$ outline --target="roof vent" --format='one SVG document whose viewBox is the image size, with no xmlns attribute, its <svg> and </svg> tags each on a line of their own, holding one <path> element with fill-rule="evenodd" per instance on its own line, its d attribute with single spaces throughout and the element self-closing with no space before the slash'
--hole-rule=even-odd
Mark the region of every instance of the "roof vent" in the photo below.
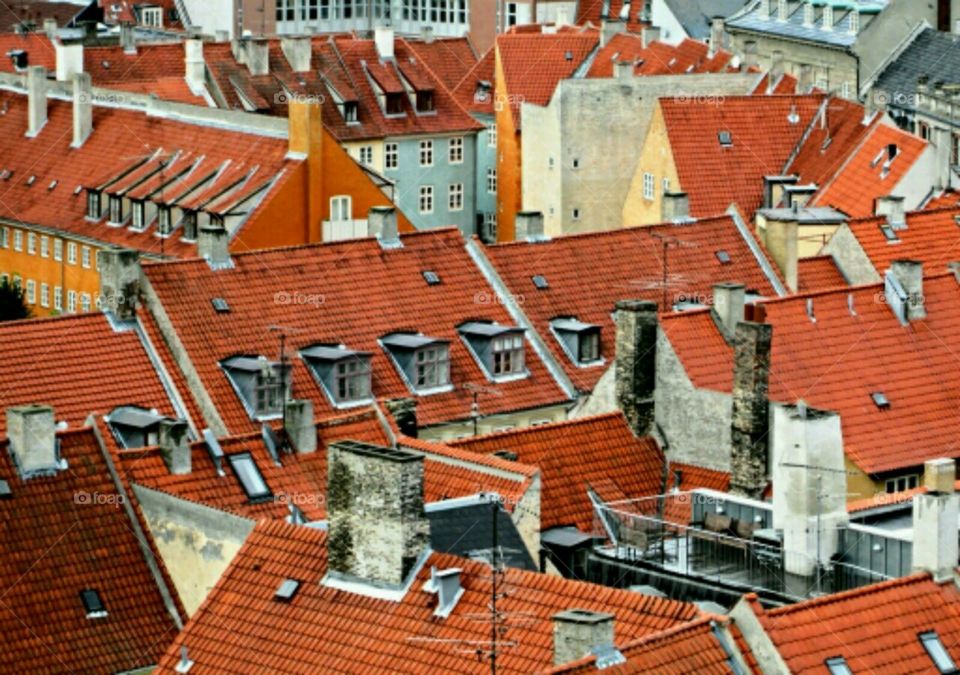
<svg viewBox="0 0 960 675">
<path fill-rule="evenodd" d="M 12 176 L 12 172 L 10 170 L 4 169 L 0 174 L 0 179 L 7 181 Z"/>
<path fill-rule="evenodd" d="M 36 179 L 36 175 L 32 175 L 27 179 L 26 184 L 29 186 L 31 186 L 35 183 Z"/>
<path fill-rule="evenodd" d="M 435 272 L 430 270 L 424 270 L 422 274 L 427 284 L 431 286 L 438 285 L 440 284 L 440 279 L 439 275 Z"/>
<path fill-rule="evenodd" d="M 731 263 L 731 259 L 729 253 L 725 250 L 719 250 L 715 252 L 716 257 L 721 264 L 725 265 Z"/>
<path fill-rule="evenodd" d="M 793 104 L 787 117 L 787 121 L 792 125 L 796 125 L 800 121 L 800 117 L 798 113 L 797 108 L 795 104 Z"/>
<path fill-rule="evenodd" d="M 572 51 L 566 51 L 564 57 L 566 61 L 572 61 L 573 59 L 573 55 Z"/>
<path fill-rule="evenodd" d="M 301 585 L 300 581 L 295 579 L 287 578 L 282 581 L 276 591 L 274 598 L 276 601 L 284 603 L 290 603 L 298 591 Z"/>
<path fill-rule="evenodd" d="M 182 645 L 180 651 L 180 658 L 175 667 L 175 671 L 178 673 L 188 673 L 194 665 L 194 660 L 189 659 L 187 646 Z"/>
<path fill-rule="evenodd" d="M 88 619 L 104 618 L 108 614 L 97 590 L 93 589 L 83 589 L 80 594 L 83 605 L 86 611 L 86 615 Z"/>
<path fill-rule="evenodd" d="M 882 391 L 877 391 L 870 394 L 871 398 L 878 409 L 888 409 L 890 406 L 890 402 Z"/>
<path fill-rule="evenodd" d="M 546 290 L 549 286 L 547 279 L 542 275 L 535 275 L 532 277 L 532 281 L 535 287 L 539 290 Z"/>
<path fill-rule="evenodd" d="M 51 191 L 56 188 L 58 184 L 58 180 L 54 179 L 48 186 L 48 191 Z"/>
<path fill-rule="evenodd" d="M 814 312 L 814 307 L 813 298 L 807 298 L 806 303 L 806 312 L 811 322 L 816 323 L 816 318 Z"/>
<path fill-rule="evenodd" d="M 722 130 L 718 132 L 718 139 L 721 147 L 732 147 L 733 143 L 732 134 L 729 130 Z"/>
<path fill-rule="evenodd" d="M 438 595 L 438 603 L 433 615 L 444 618 L 449 616 L 464 592 L 460 582 L 461 569 L 454 568 L 438 571 L 434 566 L 431 570 L 431 576 L 424 586 L 424 590 L 429 593 L 434 593 Z"/>
<path fill-rule="evenodd" d="M 229 305 L 225 299 L 220 297 L 214 297 L 211 301 L 213 307 L 217 313 L 229 313 L 230 309 Z"/>
</svg>

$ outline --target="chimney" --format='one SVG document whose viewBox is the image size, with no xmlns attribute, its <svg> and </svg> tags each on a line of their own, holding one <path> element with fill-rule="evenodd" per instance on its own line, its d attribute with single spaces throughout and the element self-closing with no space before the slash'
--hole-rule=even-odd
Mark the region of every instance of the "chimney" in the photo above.
<svg viewBox="0 0 960 675">
<path fill-rule="evenodd" d="M 389 399 L 384 402 L 388 413 L 392 416 L 395 423 L 401 433 L 406 436 L 413 438 L 418 437 L 418 424 L 416 412 L 417 402 L 416 398 L 399 398 L 395 399 Z"/>
<path fill-rule="evenodd" d="M 742 322 L 736 326 L 734 341 L 734 362 L 731 427 L 731 477 L 730 492 L 756 499 L 761 497 L 767 482 L 768 438 L 769 407 L 768 396 L 772 326 L 764 323 Z"/>
<path fill-rule="evenodd" d="M 532 240 L 544 237 L 544 217 L 542 212 L 536 211 L 520 211 L 515 216 L 515 236 L 518 241 L 525 240 Z"/>
<path fill-rule="evenodd" d="M 169 473 L 176 475 L 191 474 L 191 449 L 188 439 L 188 427 L 186 421 L 178 419 L 174 420 L 164 419 L 159 422 L 158 444 Z"/>
<path fill-rule="evenodd" d="M 620 32 L 621 26 L 620 22 L 601 19 L 600 34 L 600 48 L 604 47 Z"/>
<path fill-rule="evenodd" d="M 812 28 L 814 26 L 815 22 L 816 7 L 813 2 L 806 2 L 804 4 L 803 25 L 808 28 Z"/>
<path fill-rule="evenodd" d="M 137 51 L 133 24 L 125 21 L 120 24 L 120 28 L 119 41 L 120 45 L 123 49 L 124 53 L 129 54 L 136 54 Z"/>
<path fill-rule="evenodd" d="M 376 236 L 381 246 L 385 248 L 395 248 L 402 245 L 399 236 L 397 215 L 395 206 L 374 206 L 368 210 L 368 231 L 372 236 Z"/>
<path fill-rule="evenodd" d="M 684 222 L 690 219 L 689 200 L 687 193 L 683 192 L 678 192 L 670 191 L 664 193 L 661 198 L 661 221 L 665 223 L 669 222 L 671 223 Z"/>
<path fill-rule="evenodd" d="M 203 41 L 199 39 L 189 39 L 184 42 L 185 56 L 185 77 L 188 85 L 192 91 L 198 92 L 203 90 L 205 83 L 205 63 L 203 49 Z"/>
<path fill-rule="evenodd" d="M 570 24 L 569 16 L 566 7 L 562 5 L 558 5 L 555 18 L 554 25 L 558 28 L 566 26 Z"/>
<path fill-rule="evenodd" d="M 7 408 L 6 413 L 7 435 L 9 443 L 9 450 L 22 479 L 55 474 L 61 467 L 53 408 L 48 406 L 32 404 Z"/>
<path fill-rule="evenodd" d="M 423 484 L 423 456 L 413 452 L 353 441 L 342 441 L 330 445 L 328 452 L 328 564 L 331 574 L 362 579 L 373 584 L 397 587 L 404 584 L 429 546 L 429 524 L 424 511 Z"/>
<path fill-rule="evenodd" d="M 733 342 L 737 325 L 744 320 L 745 298 L 745 285 L 737 283 L 720 283 L 713 286 L 713 312 L 728 342 Z"/>
<path fill-rule="evenodd" d="M 894 230 L 903 229 L 906 224 L 906 216 L 904 204 L 904 198 L 901 196 L 888 195 L 875 198 L 875 216 L 881 217 L 885 215 L 887 224 Z"/>
<path fill-rule="evenodd" d="M 767 216 L 762 235 L 763 243 L 780 270 L 790 291 L 796 292 L 798 288 L 799 230 L 799 224 L 796 213 L 791 210 L 791 214 L 775 218 Z"/>
<path fill-rule="evenodd" d="M 554 653 L 554 665 L 558 666 L 580 660 L 597 647 L 610 646 L 614 644 L 615 618 L 613 614 L 580 609 L 573 609 L 553 615 Z"/>
<path fill-rule="evenodd" d="M 425 24 L 421 26 L 421 38 L 423 42 L 429 44 L 434 41 L 434 29 L 432 25 Z"/>
<path fill-rule="evenodd" d="M 58 26 L 57 22 L 55 18 L 45 18 L 43 22 L 43 30 L 48 39 L 53 40 L 57 37 Z"/>
<path fill-rule="evenodd" d="M 78 148 L 82 146 L 92 132 L 92 112 L 93 108 L 92 79 L 89 73 L 80 72 L 73 75 L 73 140 L 71 147 Z"/>
<path fill-rule="evenodd" d="M 119 321 L 126 321 L 134 318 L 140 286 L 141 270 L 139 262 L 139 252 L 131 249 L 110 248 L 97 252 L 100 278 L 100 298 L 103 311 L 110 313 Z"/>
<path fill-rule="evenodd" d="M 768 175 L 764 177 L 764 208 L 776 208 L 781 202 L 787 185 L 797 184 L 798 176 L 788 175 Z"/>
<path fill-rule="evenodd" d="M 628 82 L 632 80 L 634 76 L 635 67 L 633 61 L 627 60 L 623 61 L 616 61 L 613 65 L 613 77 L 619 81 Z"/>
<path fill-rule="evenodd" d="M 771 13 L 770 0 L 760 0 L 759 11 L 761 20 L 769 19 Z"/>
<path fill-rule="evenodd" d="M 652 43 L 660 40 L 660 28 L 655 26 L 643 27 L 641 33 L 642 46 L 645 50 Z"/>
<path fill-rule="evenodd" d="M 885 276 L 885 288 L 884 295 L 901 322 L 905 324 L 926 317 L 925 300 L 923 293 L 923 268 L 921 262 L 912 260 L 894 260 Z"/>
<path fill-rule="evenodd" d="M 958 561 L 958 503 L 954 488 L 956 477 L 955 460 L 943 458 L 926 461 L 924 468 L 924 482 L 927 492 L 915 495 L 913 503 L 912 567 L 914 571 L 929 571 L 938 581 L 951 577 Z"/>
<path fill-rule="evenodd" d="M 310 36 L 290 36 L 281 38 L 281 49 L 292 70 L 299 73 L 309 72 L 311 70 L 312 52 L 312 44 Z"/>
<path fill-rule="evenodd" d="M 251 75 L 256 76 L 260 76 L 269 74 L 269 43 L 266 38 L 258 37 L 256 38 L 245 38 L 243 42 L 244 47 L 246 64 Z"/>
<path fill-rule="evenodd" d="M 323 143 L 326 134 L 322 120 L 320 103 L 316 100 L 306 100 L 296 99 L 288 102 L 288 122 L 289 154 L 307 159 L 308 179 L 306 184 L 312 187 L 307 193 L 308 242 L 314 243 L 322 241 L 322 227 L 325 211 L 330 207 L 323 195 L 324 176 Z"/>
<path fill-rule="evenodd" d="M 716 16 L 711 19 L 709 42 L 709 49 L 708 56 L 712 56 L 724 49 L 725 23 L 724 17 L 720 16 Z"/>
<path fill-rule="evenodd" d="M 622 300 L 615 304 L 616 336 L 615 373 L 615 393 L 618 407 L 622 410 L 634 434 L 639 437 L 648 434 L 654 422 L 654 400 L 656 365 L 656 349 L 658 328 L 657 303 L 641 300 Z"/>
<path fill-rule="evenodd" d="M 198 256 L 205 259 L 213 270 L 231 266 L 231 259 L 228 248 L 229 238 L 227 230 L 221 225 L 211 223 L 199 227 L 197 242 Z"/>
<path fill-rule="evenodd" d="M 27 137 L 36 137 L 47 121 L 47 78 L 46 69 L 42 66 L 29 66 L 27 73 L 28 115 L 28 124 Z"/>
<path fill-rule="evenodd" d="M 788 573 L 808 578 L 817 572 L 817 563 L 825 567 L 839 548 L 838 530 L 847 523 L 846 499 L 847 491 L 842 432 L 840 416 L 833 412 L 814 410 L 801 401 L 794 406 L 774 405 L 773 412 L 771 450 L 771 467 L 773 486 L 773 527 L 783 530 L 784 563 Z"/>
<path fill-rule="evenodd" d="M 437 605 L 434 611 L 434 616 L 444 618 L 449 616 L 464 592 L 460 580 L 461 568 L 451 568 L 438 571 L 433 566 L 430 579 L 424 587 L 426 591 L 438 595 Z"/>
<path fill-rule="evenodd" d="M 214 36 L 216 43 L 225 43 L 230 42 L 230 35 L 229 31 L 220 29 L 222 30 L 216 30 Z"/>
<path fill-rule="evenodd" d="M 67 44 L 57 41 L 55 43 L 56 77 L 57 81 L 63 82 L 67 82 L 71 81 L 74 74 L 84 72 L 84 47 L 82 42 L 76 42 Z"/>
<path fill-rule="evenodd" d="M 392 28 L 384 27 L 377 27 L 374 32 L 374 39 L 377 52 L 381 61 L 393 60 L 394 56 L 394 33 Z"/>
<path fill-rule="evenodd" d="M 314 411 L 312 401 L 308 400 L 291 400 L 286 403 L 285 422 L 285 431 L 288 439 L 299 454 L 307 454 L 314 453 L 317 448 L 317 433 L 314 418 Z"/>
</svg>

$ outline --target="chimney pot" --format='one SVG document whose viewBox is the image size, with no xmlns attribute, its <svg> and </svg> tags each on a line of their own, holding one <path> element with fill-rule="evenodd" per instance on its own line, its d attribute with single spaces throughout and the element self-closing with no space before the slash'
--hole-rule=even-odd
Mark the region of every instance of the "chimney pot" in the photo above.
<svg viewBox="0 0 960 675">
<path fill-rule="evenodd" d="M 595 648 L 614 644 L 615 626 L 615 618 L 613 614 L 580 609 L 573 609 L 553 615 L 554 641 L 554 665 L 562 665 L 576 661 L 586 656 Z"/>
<path fill-rule="evenodd" d="M 387 248 L 394 248 L 401 245 L 398 228 L 398 220 L 395 206 L 373 206 L 368 213 L 368 233 L 372 236 L 376 236 L 381 246 Z"/>
<path fill-rule="evenodd" d="M 77 148 L 83 145 L 92 132 L 92 114 L 93 106 L 92 79 L 89 73 L 79 72 L 72 75 L 73 87 L 73 138 L 72 147 Z"/>
<path fill-rule="evenodd" d="M 165 463 L 170 473 L 176 475 L 190 474 L 192 466 L 191 461 L 191 449 L 188 440 L 188 427 L 186 421 L 178 419 L 174 420 L 164 419 L 159 424 L 158 443 Z"/>
<path fill-rule="evenodd" d="M 542 212 L 536 211 L 521 211 L 516 214 L 515 219 L 515 236 L 517 240 L 533 240 L 544 236 L 544 217 Z"/>
<path fill-rule="evenodd" d="M 57 81 L 64 82 L 68 82 L 72 80 L 74 74 L 84 72 L 84 46 L 82 42 L 75 42 L 67 44 L 58 41 L 55 43 L 56 77 Z"/>
<path fill-rule="evenodd" d="M 9 450 L 15 461 L 16 466 L 21 478 L 26 479 L 34 476 L 54 474 L 61 468 L 53 407 L 33 404 L 13 407 L 6 409 L 6 419 Z"/>
<path fill-rule="evenodd" d="M 313 405 L 311 400 L 291 400 L 286 403 L 285 431 L 289 440 L 299 454 L 309 454 L 315 452 L 317 448 L 317 433 L 314 418 Z"/>
<path fill-rule="evenodd" d="M 34 137 L 38 135 L 48 119 L 47 88 L 47 72 L 44 66 L 30 66 L 27 71 L 28 115 L 28 125 L 27 136 Z"/>
<path fill-rule="evenodd" d="M 726 338 L 732 342 L 736 331 L 737 324 L 744 320 L 745 300 L 745 285 L 737 283 L 721 283 L 713 286 L 713 309 L 719 321 Z"/>
</svg>

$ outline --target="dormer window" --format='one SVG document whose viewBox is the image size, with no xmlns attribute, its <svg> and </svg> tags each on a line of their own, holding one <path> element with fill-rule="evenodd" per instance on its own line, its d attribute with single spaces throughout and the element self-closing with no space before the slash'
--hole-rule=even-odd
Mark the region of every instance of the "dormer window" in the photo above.
<svg viewBox="0 0 960 675">
<path fill-rule="evenodd" d="M 435 112 L 434 97 L 434 92 L 431 90 L 416 91 L 416 109 L 418 113 Z"/>
<path fill-rule="evenodd" d="M 489 378 L 493 380 L 508 379 L 526 375 L 523 328 L 504 326 L 494 323 L 470 322 L 460 326 L 459 332 Z"/>
<path fill-rule="evenodd" d="M 143 201 L 132 201 L 132 210 L 133 218 L 132 227 L 137 230 L 143 230 L 145 227 L 145 205 Z"/>
<path fill-rule="evenodd" d="M 577 365 L 585 366 L 603 363 L 601 356 L 600 345 L 601 326 L 581 322 L 574 318 L 557 318 L 550 322 L 551 329 L 570 359 Z"/>
<path fill-rule="evenodd" d="M 85 589 L 80 592 L 81 601 L 88 619 L 94 619 L 107 617 L 108 613 L 97 589 Z"/>
<path fill-rule="evenodd" d="M 171 210 L 170 206 L 163 205 L 158 208 L 158 230 L 161 235 L 169 235 L 172 230 L 171 221 L 172 223 Z"/>
<path fill-rule="evenodd" d="M 193 241 L 197 239 L 197 212 L 192 210 L 184 211 L 182 223 L 183 223 L 183 239 Z"/>
<path fill-rule="evenodd" d="M 358 103 L 355 101 L 345 101 L 341 108 L 344 119 L 348 124 L 358 122 Z"/>
<path fill-rule="evenodd" d="M 114 195 L 109 195 L 109 220 L 111 224 L 121 224 L 124 220 L 123 201 L 122 197 Z"/>
<path fill-rule="evenodd" d="M 371 379 L 370 354 L 351 350 L 341 346 L 316 345 L 302 350 L 300 354 L 321 386 L 329 400 L 337 407 L 349 407 L 368 403 L 372 401 L 371 390 Z"/>
<path fill-rule="evenodd" d="M 102 216 L 101 193 L 95 190 L 88 190 L 87 197 L 87 217 L 93 220 L 99 220 Z"/>
<path fill-rule="evenodd" d="M 290 396 L 289 363 L 281 369 L 281 364 L 262 357 L 250 356 L 237 356 L 226 360 L 221 364 L 234 388 L 251 417 L 258 419 L 274 418 L 282 414 L 283 401 Z"/>
<path fill-rule="evenodd" d="M 492 87 L 490 82 L 481 80 L 476 85 L 474 96 L 474 101 L 477 103 L 484 103 L 490 100 L 490 96 Z"/>
<path fill-rule="evenodd" d="M 385 113 L 388 115 L 400 115 L 404 114 L 403 103 L 403 93 L 387 93 L 385 96 Z"/>
<path fill-rule="evenodd" d="M 157 445 L 159 438 L 159 431 L 160 423 L 167 418 L 154 411 L 135 406 L 123 406 L 113 410 L 106 419 L 118 443 L 124 448 L 139 448 Z"/>
<path fill-rule="evenodd" d="M 450 390 L 450 368 L 449 345 L 448 341 L 418 334 L 402 333 L 394 333 L 382 338 L 381 343 L 387 350 L 399 370 L 405 378 L 408 384 L 415 393 L 422 394 L 436 393 Z"/>
</svg>

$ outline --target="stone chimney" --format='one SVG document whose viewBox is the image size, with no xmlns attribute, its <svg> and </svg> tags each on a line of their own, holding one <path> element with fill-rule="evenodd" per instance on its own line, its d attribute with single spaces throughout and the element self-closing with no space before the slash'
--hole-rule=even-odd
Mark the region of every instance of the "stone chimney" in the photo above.
<svg viewBox="0 0 960 675">
<path fill-rule="evenodd" d="M 645 50 L 652 43 L 660 40 L 661 32 L 659 27 L 653 26 L 642 28 L 641 34 L 642 46 Z"/>
<path fill-rule="evenodd" d="M 921 262 L 912 260 L 894 260 L 885 276 L 885 296 L 889 304 L 902 323 L 908 323 L 926 317 L 925 302 L 923 291 L 923 268 Z"/>
<path fill-rule="evenodd" d="M 53 40 L 57 37 L 58 25 L 55 18 L 45 18 L 43 21 L 43 31 L 49 40 Z"/>
<path fill-rule="evenodd" d="M 418 436 L 418 424 L 416 411 L 417 405 L 417 399 L 412 398 L 404 398 L 390 399 L 385 401 L 385 406 L 388 412 L 392 417 L 400 432 L 408 437 L 415 438 Z"/>
<path fill-rule="evenodd" d="M 212 268 L 216 269 L 231 266 L 231 259 L 228 248 L 229 237 L 225 228 L 221 225 L 210 223 L 199 227 L 197 242 L 198 256 L 205 259 Z"/>
<path fill-rule="evenodd" d="M 368 231 L 371 236 L 376 236 L 381 245 L 386 248 L 394 248 L 400 246 L 401 242 L 399 235 L 397 214 L 395 206 L 373 206 L 368 212 Z"/>
<path fill-rule="evenodd" d="M 661 221 L 665 223 L 671 223 L 682 222 L 690 218 L 689 199 L 687 193 L 670 191 L 664 193 L 661 198 Z"/>
<path fill-rule="evenodd" d="M 731 477 L 730 492 L 752 498 L 760 498 L 767 484 L 769 407 L 768 396 L 772 326 L 764 323 L 742 322 L 737 325 L 734 340 L 734 362 L 731 429 Z"/>
<path fill-rule="evenodd" d="M 615 626 L 615 618 L 613 614 L 580 609 L 573 609 L 553 615 L 554 655 L 554 665 L 561 665 L 577 661 L 586 656 L 595 648 L 614 644 Z"/>
<path fill-rule="evenodd" d="M 807 578 L 816 573 L 819 547 L 819 565 L 826 566 L 839 547 L 838 530 L 848 522 L 846 506 L 847 492 L 841 421 L 836 413 L 810 409 L 802 401 L 793 406 L 774 405 L 773 410 L 771 453 L 771 469 L 773 485 L 773 527 L 783 530 L 786 572 Z"/>
<path fill-rule="evenodd" d="M 314 420 L 314 410 L 312 401 L 304 399 L 305 400 L 291 400 L 286 403 L 285 431 L 290 442 L 299 454 L 309 454 L 315 452 L 317 448 L 317 432 Z"/>
<path fill-rule="evenodd" d="M 737 283 L 720 283 L 713 286 L 713 313 L 728 342 L 733 342 L 738 324 L 744 320 L 745 298 L 745 285 Z"/>
<path fill-rule="evenodd" d="M 906 225 L 906 215 L 904 203 L 904 199 L 902 196 L 888 195 L 875 198 L 875 216 L 882 217 L 886 217 L 886 223 L 893 229 L 903 229 Z"/>
<path fill-rule="evenodd" d="M 392 28 L 386 27 L 377 27 L 374 32 L 374 38 L 376 50 L 381 61 L 393 60 L 394 56 L 394 32 Z"/>
<path fill-rule="evenodd" d="M 28 124 L 27 137 L 36 137 L 48 120 L 47 95 L 47 73 L 44 66 L 30 66 L 27 71 L 28 117 Z"/>
<path fill-rule="evenodd" d="M 516 214 L 515 219 L 515 237 L 518 241 L 535 239 L 544 236 L 544 217 L 542 212 L 536 211 L 521 211 Z"/>
<path fill-rule="evenodd" d="M 269 74 L 269 44 L 266 38 L 258 37 L 256 38 L 244 38 L 243 43 L 244 47 L 246 64 L 251 75 L 256 76 L 260 76 Z"/>
<path fill-rule="evenodd" d="M 141 270 L 139 262 L 139 254 L 136 250 L 112 248 L 101 250 L 97 253 L 100 273 L 100 297 L 102 310 L 111 314 L 119 321 L 126 321 L 134 318 L 141 281 Z"/>
<path fill-rule="evenodd" d="M 927 492 L 915 495 L 913 502 L 913 521 L 912 566 L 914 571 L 928 571 L 938 580 L 949 578 L 957 566 L 958 554 L 958 504 L 955 492 L 956 468 L 954 459 L 943 459 L 928 460 L 924 466 L 924 482 Z"/>
<path fill-rule="evenodd" d="M 331 574 L 361 579 L 373 584 L 393 587 L 402 586 L 429 545 L 429 523 L 424 512 L 423 481 L 423 456 L 412 452 L 352 441 L 342 441 L 330 445 L 328 452 L 328 564 Z"/>
<path fill-rule="evenodd" d="M 6 413 L 7 434 L 10 452 L 21 478 L 26 479 L 33 477 L 55 474 L 61 467 L 58 444 L 56 437 L 56 426 L 53 408 L 49 406 L 32 404 L 7 408 Z"/>
<path fill-rule="evenodd" d="M 197 92 L 202 90 L 205 85 L 205 63 L 203 49 L 203 41 L 199 39 L 192 39 L 184 41 L 185 59 L 185 76 L 187 83 L 191 90 Z"/>
<path fill-rule="evenodd" d="M 135 26 L 130 22 L 121 22 L 120 27 L 119 42 L 125 54 L 136 54 L 137 51 L 135 37 Z"/>
<path fill-rule="evenodd" d="M 93 99 L 91 74 L 81 72 L 73 75 L 73 140 L 71 147 L 78 148 L 83 145 L 92 132 L 92 121 Z"/>
<path fill-rule="evenodd" d="M 654 401 L 656 366 L 656 352 L 658 323 L 656 303 L 642 300 L 623 300 L 616 303 L 616 313 L 615 395 L 618 407 L 622 410 L 632 430 L 638 437 L 648 434 L 654 422 Z"/>
<path fill-rule="evenodd" d="M 56 76 L 57 81 L 64 82 L 70 82 L 75 74 L 84 72 L 84 47 L 82 42 L 75 42 L 67 44 L 59 41 L 55 42 Z"/>
<path fill-rule="evenodd" d="M 188 426 L 186 421 L 178 419 L 174 420 L 164 419 L 159 422 L 158 444 L 169 473 L 176 475 L 190 474 L 192 469 L 191 456 L 191 449 L 188 437 Z"/>
<path fill-rule="evenodd" d="M 725 19 L 721 16 L 712 17 L 711 22 L 709 40 L 709 50 L 708 55 L 712 57 L 718 52 L 724 49 L 725 25 Z"/>
<path fill-rule="evenodd" d="M 308 72 L 311 70 L 312 53 L 312 44 L 310 36 L 290 36 L 281 38 L 281 49 L 292 70 L 299 73 Z"/>
</svg>

